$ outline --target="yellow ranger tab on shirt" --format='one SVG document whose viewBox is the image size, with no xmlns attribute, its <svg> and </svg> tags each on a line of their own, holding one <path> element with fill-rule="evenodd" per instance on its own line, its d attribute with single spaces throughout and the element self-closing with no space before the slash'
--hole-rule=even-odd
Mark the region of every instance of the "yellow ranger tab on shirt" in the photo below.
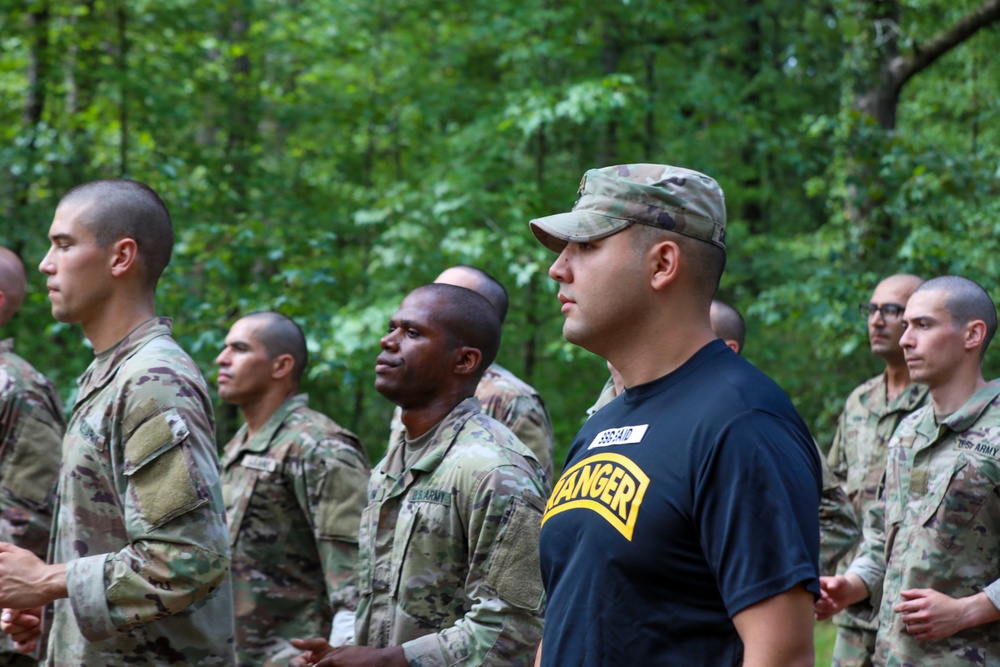
<svg viewBox="0 0 1000 667">
<path fill-rule="evenodd" d="M 587 458 L 566 470 L 558 481 L 548 502 L 542 524 L 551 516 L 570 509 L 589 509 L 598 513 L 630 542 L 640 507 L 650 479 L 631 459 L 616 453 L 604 453 Z"/>
</svg>

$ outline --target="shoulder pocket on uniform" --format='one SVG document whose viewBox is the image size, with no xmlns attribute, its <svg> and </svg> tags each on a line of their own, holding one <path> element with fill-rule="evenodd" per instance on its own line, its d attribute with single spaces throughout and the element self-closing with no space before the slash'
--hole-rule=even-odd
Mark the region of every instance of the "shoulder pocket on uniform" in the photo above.
<svg viewBox="0 0 1000 667">
<path fill-rule="evenodd" d="M 133 496 L 142 517 L 155 528 L 199 506 L 208 502 L 208 494 L 203 485 L 197 483 L 190 472 L 195 468 L 186 447 L 180 445 L 188 438 L 189 430 L 182 417 L 175 408 L 169 408 L 151 416 L 135 428 L 125 443 L 124 475 L 130 479 Z"/>
</svg>

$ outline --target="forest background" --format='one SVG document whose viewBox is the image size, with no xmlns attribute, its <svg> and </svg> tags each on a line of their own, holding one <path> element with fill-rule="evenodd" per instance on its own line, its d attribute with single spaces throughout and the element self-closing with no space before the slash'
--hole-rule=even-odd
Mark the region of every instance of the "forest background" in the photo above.
<svg viewBox="0 0 1000 667">
<path fill-rule="evenodd" d="M 1000 159 L 1000 1 L 731 0 L 705 1 L 393 0 L 0 0 L 0 243 L 22 255 L 29 271 L 29 299 L 2 335 L 16 337 L 18 351 L 56 382 L 68 407 L 74 400 L 76 378 L 93 358 L 78 327 L 53 322 L 37 265 L 47 248 L 46 232 L 60 193 L 83 180 L 125 176 L 151 183 L 169 203 L 177 235 L 174 257 L 158 291 L 158 311 L 175 319 L 175 334 L 214 385 L 214 361 L 229 325 L 244 312 L 275 308 L 296 319 L 306 330 L 313 360 L 304 386 L 314 405 L 360 435 L 375 461 L 384 450 L 391 406 L 372 389 L 378 341 L 402 296 L 455 262 L 478 265 L 504 281 L 513 299 L 499 361 L 539 389 L 555 421 L 558 463 L 607 376 L 603 361 L 563 341 L 556 285 L 546 274 L 555 256 L 534 241 L 526 224 L 531 217 L 569 210 L 584 170 L 621 162 L 662 162 L 706 171 L 722 184 L 727 197 L 729 263 L 719 296 L 745 312 L 748 323 L 747 357 L 783 385 L 825 448 L 848 390 L 879 370 L 857 311 L 881 276 L 900 271 L 971 276 L 999 297 Z M 221 444 L 239 425 L 234 409 L 218 405 Z M 996 348 L 987 355 L 987 377 L 1000 369 Z"/>
</svg>

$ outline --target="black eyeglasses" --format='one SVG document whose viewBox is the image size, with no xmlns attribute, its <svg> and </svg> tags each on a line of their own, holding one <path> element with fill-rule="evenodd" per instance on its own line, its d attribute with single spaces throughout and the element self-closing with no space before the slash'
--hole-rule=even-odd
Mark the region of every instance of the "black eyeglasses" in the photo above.
<svg viewBox="0 0 1000 667">
<path fill-rule="evenodd" d="M 905 310 L 905 306 L 890 303 L 879 305 L 871 303 L 864 303 L 859 305 L 859 313 L 862 319 L 867 320 L 877 312 L 881 313 L 881 316 L 887 321 L 895 321 L 900 319 Z"/>
</svg>

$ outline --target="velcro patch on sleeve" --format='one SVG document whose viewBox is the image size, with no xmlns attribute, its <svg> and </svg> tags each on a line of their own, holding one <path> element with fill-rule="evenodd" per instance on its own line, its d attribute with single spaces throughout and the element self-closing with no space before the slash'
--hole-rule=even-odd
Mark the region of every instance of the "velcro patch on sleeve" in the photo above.
<svg viewBox="0 0 1000 667">
<path fill-rule="evenodd" d="M 126 436 L 130 435 L 136 428 L 159 410 L 160 406 L 157 400 L 153 396 L 143 400 L 128 413 L 121 422 Z"/>
<path fill-rule="evenodd" d="M 183 447 L 177 446 L 161 454 L 132 474 L 132 484 L 141 514 L 154 528 L 201 505 L 208 501 L 199 496 L 188 466 Z"/>
<path fill-rule="evenodd" d="M 149 419 L 135 430 L 125 445 L 125 456 L 124 473 L 128 475 L 143 466 L 145 462 L 161 451 L 169 448 L 187 438 L 189 432 L 186 424 L 178 412 L 174 409 L 169 409 Z"/>
<path fill-rule="evenodd" d="M 516 498 L 512 503 L 507 524 L 500 536 L 492 557 L 486 584 L 496 591 L 499 597 L 512 605 L 534 611 L 540 610 L 544 599 L 538 546 L 541 520 L 541 511 Z"/>
</svg>

